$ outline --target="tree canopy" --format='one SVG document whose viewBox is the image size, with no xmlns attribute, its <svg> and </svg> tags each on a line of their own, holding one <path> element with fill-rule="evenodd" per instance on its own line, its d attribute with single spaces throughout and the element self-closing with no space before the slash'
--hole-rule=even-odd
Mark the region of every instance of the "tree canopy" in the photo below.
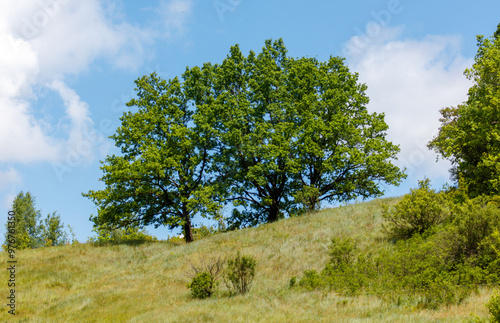
<svg viewBox="0 0 500 323">
<path fill-rule="evenodd" d="M 104 175 L 101 179 L 106 185 L 105 190 L 91 191 L 83 195 L 92 199 L 99 207 L 98 215 L 91 218 L 96 227 L 125 227 L 144 226 L 152 224 L 156 226 L 167 225 L 172 229 L 182 225 L 187 243 L 193 241 L 191 226 L 191 220 L 197 212 L 202 215 L 214 213 L 217 209 L 217 202 L 210 198 L 211 194 L 210 177 L 207 171 L 210 164 L 210 142 L 193 122 L 195 110 L 186 94 L 187 89 L 175 78 L 166 82 L 154 73 L 136 80 L 137 98 L 130 101 L 127 106 L 139 108 L 137 112 L 127 112 L 121 117 L 122 125 L 112 137 L 116 145 L 121 148 L 122 156 L 108 156 L 102 166 Z"/>
<path fill-rule="evenodd" d="M 219 172 L 219 181 L 224 182 L 229 193 L 227 199 L 236 202 L 231 220 L 232 225 L 237 227 L 275 221 L 285 216 L 317 209 L 322 201 L 348 201 L 359 197 L 381 196 L 382 192 L 378 184 L 384 182 L 397 185 L 405 175 L 391 163 L 400 149 L 385 139 L 386 125 L 383 114 L 368 113 L 366 107 L 369 100 L 365 93 L 366 85 L 357 83 L 358 75 L 350 72 L 340 57 L 331 57 L 327 62 L 320 62 L 314 58 L 289 58 L 282 39 L 274 41 L 267 40 L 261 53 L 257 54 L 252 51 L 245 57 L 237 45 L 232 47 L 229 54 L 221 65 L 206 64 L 201 68 L 195 68 L 189 71 L 187 82 L 198 85 L 197 90 L 200 94 L 197 98 L 200 122 L 207 125 L 212 137 L 217 140 L 217 148 L 214 154 L 215 169 Z"/>
<path fill-rule="evenodd" d="M 332 57 L 324 63 L 314 58 L 289 58 L 283 40 L 266 41 L 261 53 L 250 52 L 248 56 L 243 55 L 238 45 L 232 46 L 226 59 L 220 64 L 206 63 L 200 67 L 187 68 L 181 79 L 165 81 L 155 74 L 136 80 L 138 98 L 131 101 L 128 105 L 138 107 L 138 112 L 126 112 L 121 119 L 122 125 L 113 137 L 123 156 L 109 156 L 103 164 L 105 190 L 86 193 L 99 207 L 99 214 L 92 218 L 95 225 L 155 225 L 183 226 L 188 241 L 190 221 L 195 214 L 216 215 L 224 203 L 232 203 L 234 207 L 230 222 L 232 229 L 275 221 L 284 217 L 318 209 L 322 201 L 347 201 L 360 197 L 382 196 L 381 182 L 397 185 L 406 175 L 391 163 L 400 149 L 385 139 L 387 127 L 383 114 L 367 113 L 366 85 L 358 83 L 358 74 L 351 73 L 340 57 Z"/>
<path fill-rule="evenodd" d="M 449 107 L 441 110 L 442 118 L 440 119 L 442 123 L 437 136 L 429 143 L 430 147 L 452 162 L 453 167 L 451 171 L 453 178 L 457 181 L 461 180 L 471 196 L 477 196 L 483 194 L 500 194 L 500 49 L 499 27 L 493 36 L 489 38 L 478 36 L 478 51 L 472 68 L 466 70 L 465 74 L 468 79 L 473 81 L 473 86 L 469 89 L 467 101 L 456 107 Z"/>
</svg>

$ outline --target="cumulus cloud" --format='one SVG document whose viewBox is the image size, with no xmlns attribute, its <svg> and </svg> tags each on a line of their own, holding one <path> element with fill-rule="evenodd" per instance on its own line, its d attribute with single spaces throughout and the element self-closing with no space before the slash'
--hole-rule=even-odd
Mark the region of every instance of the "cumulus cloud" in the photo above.
<svg viewBox="0 0 500 323">
<path fill-rule="evenodd" d="M 460 53 L 461 38 L 456 36 L 428 36 L 421 39 L 401 39 L 402 27 L 396 28 L 384 28 L 376 39 L 360 41 L 358 36 L 352 38 L 346 45 L 350 68 L 359 73 L 360 81 L 368 85 L 367 93 L 370 98 L 369 111 L 385 112 L 386 121 L 389 126 L 388 139 L 400 145 L 401 150 L 397 164 L 402 167 L 406 167 L 412 181 L 425 177 L 447 177 L 450 163 L 441 160 L 436 164 L 436 155 L 425 146 L 438 132 L 440 115 L 439 110 L 444 107 L 455 106 L 466 100 L 467 91 L 471 84 L 463 75 L 463 71 L 472 64 L 473 60 L 464 58 Z"/>
<path fill-rule="evenodd" d="M 1 152 L 0 162 L 11 162 L 54 161 L 64 158 L 68 146 L 74 146 L 90 131 L 92 124 L 88 106 L 80 100 L 79 96 L 62 81 L 66 75 L 77 74 L 86 70 L 91 63 L 99 58 L 108 59 L 112 65 L 121 68 L 135 68 L 141 64 L 144 59 L 144 48 L 151 39 L 151 32 L 114 19 L 113 10 L 104 6 L 103 2 L 96 0 L 77 1 L 71 0 L 26 0 L 16 2 L 6 1 L 0 2 L 0 89 L 0 148 Z M 60 112 L 65 111 L 65 117 L 56 121 L 57 125 L 36 118 L 37 100 L 35 89 L 45 87 L 54 90 L 65 103 Z M 66 138 L 53 136 L 49 130 L 62 125 L 65 130 Z"/>
</svg>

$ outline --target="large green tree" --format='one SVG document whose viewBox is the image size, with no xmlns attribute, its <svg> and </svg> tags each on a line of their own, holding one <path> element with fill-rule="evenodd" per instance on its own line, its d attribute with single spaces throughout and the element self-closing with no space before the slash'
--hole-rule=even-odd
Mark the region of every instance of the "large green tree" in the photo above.
<svg viewBox="0 0 500 323">
<path fill-rule="evenodd" d="M 391 163 L 400 149 L 385 139 L 386 126 L 383 114 L 368 113 L 366 109 L 368 99 L 365 93 L 366 86 L 357 82 L 358 76 L 348 70 L 341 58 L 332 57 L 324 63 L 312 58 L 293 59 L 288 57 L 284 42 L 280 39 L 275 41 L 267 40 L 261 53 L 257 55 L 252 50 L 246 58 L 237 45 L 232 47 L 229 54 L 221 65 L 206 64 L 201 68 L 194 68 L 185 72 L 186 81 L 197 89 L 196 103 L 199 113 L 197 117 L 218 142 L 214 153 L 214 168 L 228 192 L 227 201 L 234 201 L 235 208 L 231 220 L 233 227 L 238 227 L 276 221 L 284 216 L 318 208 L 321 201 L 348 201 L 360 196 L 364 198 L 383 194 L 378 183 L 385 182 L 397 185 L 405 175 Z"/>
<path fill-rule="evenodd" d="M 433 149 L 452 162 L 453 168 L 451 169 L 452 177 L 466 187 L 472 197 L 484 194 L 500 194 L 500 25 L 493 36 L 489 38 L 482 36 L 477 37 L 478 49 L 474 65 L 465 71 L 466 77 L 473 82 L 473 86 L 469 89 L 467 101 L 456 107 L 450 107 L 442 109 L 441 127 L 437 136 L 429 143 L 429 147 Z"/>
<path fill-rule="evenodd" d="M 93 200 L 99 208 L 98 215 L 91 218 L 96 226 L 168 225 L 172 228 L 182 224 L 187 242 L 192 241 L 191 220 L 196 213 L 205 216 L 218 214 L 222 203 L 233 203 L 234 208 L 230 223 L 233 228 L 255 225 L 318 208 L 321 201 L 348 201 L 360 196 L 364 198 L 383 194 L 378 183 L 383 182 L 397 185 L 405 175 L 391 163 L 400 149 L 385 139 L 387 127 L 383 114 L 367 113 L 366 86 L 357 82 L 358 76 L 348 70 L 341 58 L 331 57 L 326 63 L 310 58 L 288 58 L 282 39 L 274 41 L 267 40 L 260 54 L 251 51 L 246 58 L 237 45 L 231 47 L 229 54 L 222 64 L 207 63 L 200 67 L 187 68 L 181 79 L 165 81 L 154 74 L 136 80 L 138 97 L 128 104 L 138 108 L 138 112 L 126 112 L 122 118 L 122 125 L 112 137 L 123 152 L 121 156 L 109 156 L 103 164 L 105 189 L 84 194 Z"/>
<path fill-rule="evenodd" d="M 104 190 L 90 191 L 83 195 L 92 199 L 98 207 L 98 215 L 90 217 L 96 228 L 142 227 L 153 223 L 156 227 L 163 225 L 173 228 L 182 226 L 186 242 L 193 242 L 192 219 L 197 213 L 205 216 L 217 213 L 218 203 L 214 197 L 214 186 L 208 170 L 211 162 L 211 141 L 194 122 L 195 109 L 188 95 L 190 91 L 176 78 L 167 82 L 154 73 L 136 80 L 137 98 L 131 100 L 127 106 L 138 108 L 136 112 L 126 112 L 121 118 L 122 124 L 111 138 L 115 141 L 117 147 L 121 148 L 122 155 L 118 156 L 114 155 L 108 156 L 101 167 L 104 173 L 101 179 L 106 185 Z"/>
</svg>

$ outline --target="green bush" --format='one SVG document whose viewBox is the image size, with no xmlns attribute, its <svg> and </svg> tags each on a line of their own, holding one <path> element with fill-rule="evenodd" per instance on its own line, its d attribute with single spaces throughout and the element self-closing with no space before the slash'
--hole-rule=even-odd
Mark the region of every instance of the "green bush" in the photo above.
<svg viewBox="0 0 500 323">
<path fill-rule="evenodd" d="M 219 283 L 216 281 L 214 276 L 207 272 L 202 272 L 195 275 L 192 280 L 187 286 L 187 287 L 191 289 L 191 294 L 193 298 L 202 298 L 200 299 L 211 297 L 216 291 Z"/>
<path fill-rule="evenodd" d="M 491 316 L 490 318 L 490 322 L 499 323 L 500 323 L 500 296 L 497 292 L 497 294 L 493 295 L 489 301 L 486 305 L 489 311 Z"/>
<path fill-rule="evenodd" d="M 491 236 L 500 226 L 500 210 L 495 203 L 489 203 L 490 198 L 481 197 L 471 200 L 467 200 L 463 203 L 454 207 L 453 214 L 453 223 L 458 229 L 459 234 L 465 239 L 462 246 L 462 251 L 465 256 L 476 256 L 480 257 L 484 254 L 491 253 L 491 250 L 487 248 L 483 241 Z"/>
<path fill-rule="evenodd" d="M 344 239 L 337 239 L 333 238 L 329 250 L 330 259 L 329 263 L 334 266 L 340 266 L 352 263 L 354 259 L 357 248 L 354 242 L 350 238 Z"/>
<path fill-rule="evenodd" d="M 443 222 L 447 217 L 449 213 L 447 200 L 444 192 L 438 193 L 430 189 L 430 183 L 429 178 L 419 182 L 419 189 L 412 189 L 410 194 L 404 196 L 402 200 L 392 208 L 386 207 L 381 216 L 388 222 L 384 227 L 390 237 L 396 239 L 407 239 L 416 234 L 421 234 L 430 228 Z"/>
<path fill-rule="evenodd" d="M 225 260 L 220 257 L 215 258 L 202 259 L 200 263 L 197 265 L 190 263 L 191 268 L 191 272 L 185 272 L 191 278 L 191 282 L 186 286 L 191 289 L 191 293 L 194 298 L 204 298 L 211 297 L 216 291 L 219 284 L 218 280 L 222 276 L 224 268 Z"/>
<path fill-rule="evenodd" d="M 299 282 L 299 286 L 309 290 L 313 290 L 325 285 L 323 277 L 320 276 L 316 270 L 306 270 L 303 275 L 303 276 Z"/>
<path fill-rule="evenodd" d="M 158 241 L 156 237 L 149 235 L 145 229 L 140 229 L 136 227 L 132 227 L 115 229 L 111 229 L 104 227 L 96 228 L 93 231 L 97 233 L 97 237 L 91 237 L 88 241 L 99 245 L 108 243 L 112 244 L 127 243 L 141 243 L 145 242 Z"/>
<path fill-rule="evenodd" d="M 229 289 L 234 293 L 238 293 L 243 294 L 249 291 L 251 287 L 255 274 L 256 261 L 253 257 L 249 256 L 241 256 L 239 251 L 237 255 L 234 259 L 229 259 L 227 262 L 227 269 L 225 274 L 226 284 Z"/>
<path fill-rule="evenodd" d="M 193 237 L 194 240 L 199 240 L 213 235 L 217 233 L 218 233 L 217 227 L 201 225 L 199 228 L 194 228 L 192 229 Z"/>
</svg>

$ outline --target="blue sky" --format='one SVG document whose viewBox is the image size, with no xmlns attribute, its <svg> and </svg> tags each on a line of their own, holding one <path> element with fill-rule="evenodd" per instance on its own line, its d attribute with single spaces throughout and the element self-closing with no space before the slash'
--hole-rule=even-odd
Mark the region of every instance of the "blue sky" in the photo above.
<svg viewBox="0 0 500 323">
<path fill-rule="evenodd" d="M 219 63 L 227 56 L 230 46 L 238 43 L 245 54 L 250 50 L 260 51 L 266 39 L 282 37 L 291 57 L 315 57 L 324 61 L 332 55 L 345 57 L 351 70 L 359 73 L 360 81 L 367 84 L 370 101 L 368 109 L 373 112 L 384 112 L 389 126 L 388 139 L 401 146 L 401 151 L 397 165 L 407 168 L 408 178 L 400 187 L 386 187 L 387 196 L 402 195 L 417 185 L 417 181 L 427 176 L 437 188 L 449 181 L 448 161 L 436 161 L 436 155 L 425 147 L 438 131 L 439 108 L 460 104 L 465 100 L 471 83 L 463 76 L 464 69 L 471 66 L 476 52 L 476 34 L 491 36 L 500 22 L 500 1 L 364 0 L 348 1 L 178 0 L 144 1 L 116 0 L 32 0 L 0 2 L 0 214 L 6 218 L 14 196 L 20 191 L 30 191 L 36 198 L 43 215 L 57 210 L 65 224 L 71 225 L 80 241 L 86 241 L 93 228 L 88 216 L 98 211 L 93 203 L 80 195 L 91 189 L 102 189 L 100 163 L 106 155 L 118 152 L 108 136 L 115 132 L 126 103 L 134 94 L 134 79 L 154 71 L 168 79 L 181 74 L 187 68 L 208 62 Z M 149 232 L 161 238 L 177 233 L 162 227 Z"/>
</svg>

